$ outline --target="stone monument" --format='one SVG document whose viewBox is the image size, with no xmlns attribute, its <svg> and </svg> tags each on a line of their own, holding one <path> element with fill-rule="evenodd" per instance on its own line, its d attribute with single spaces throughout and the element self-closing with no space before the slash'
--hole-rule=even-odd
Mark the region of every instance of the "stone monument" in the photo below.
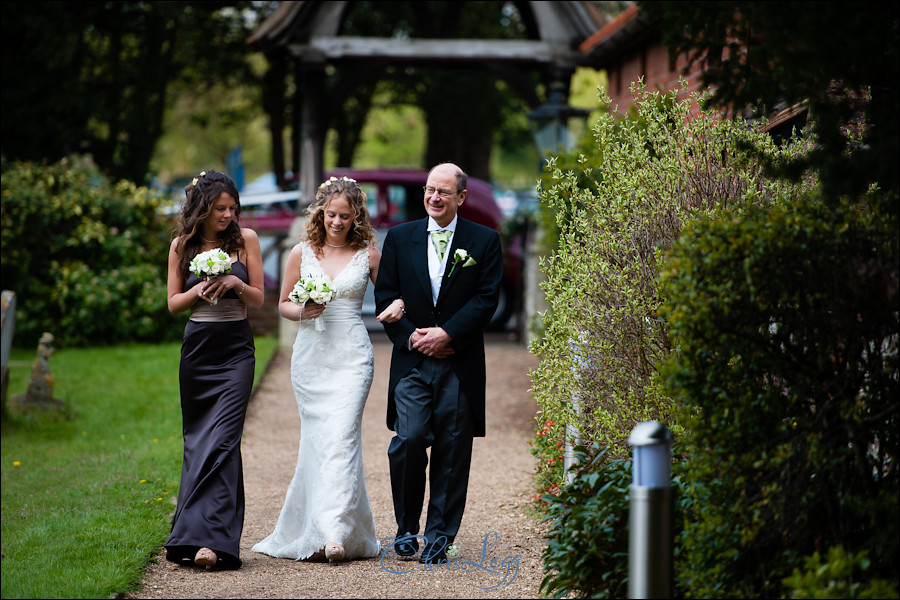
<svg viewBox="0 0 900 600">
<path fill-rule="evenodd" d="M 44 332 L 40 338 L 37 350 L 37 356 L 33 368 L 29 385 L 25 395 L 15 395 L 10 400 L 10 408 L 14 409 L 19 412 L 31 412 L 35 409 L 49 410 L 65 414 L 65 403 L 60 400 L 53 398 L 53 387 L 54 379 L 49 364 L 49 359 L 53 352 L 53 346 L 54 336 L 48 332 Z"/>
</svg>

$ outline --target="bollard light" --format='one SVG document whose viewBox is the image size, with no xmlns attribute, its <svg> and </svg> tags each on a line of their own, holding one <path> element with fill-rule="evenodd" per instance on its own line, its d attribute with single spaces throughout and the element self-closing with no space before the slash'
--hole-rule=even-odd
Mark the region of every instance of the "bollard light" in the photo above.
<svg viewBox="0 0 900 600">
<path fill-rule="evenodd" d="M 671 432 L 663 425 L 655 421 L 647 421 L 636 426 L 632 431 L 627 442 L 634 447 L 633 460 L 633 485 L 654 488 L 665 488 L 670 487 L 671 470 L 671 446 L 673 439 Z"/>
<path fill-rule="evenodd" d="M 647 421 L 639 424 L 633 429 L 627 441 L 634 447 L 633 462 L 633 480 L 630 490 L 629 573 L 628 584 L 629 598 L 671 598 L 672 580 L 672 523 L 673 501 L 671 491 L 671 446 L 674 441 L 672 434 L 664 425 L 655 421 Z"/>
</svg>

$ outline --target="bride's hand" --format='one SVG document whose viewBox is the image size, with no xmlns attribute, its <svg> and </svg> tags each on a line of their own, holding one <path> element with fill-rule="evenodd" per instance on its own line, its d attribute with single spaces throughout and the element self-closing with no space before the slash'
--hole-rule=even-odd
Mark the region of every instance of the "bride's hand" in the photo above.
<svg viewBox="0 0 900 600">
<path fill-rule="evenodd" d="M 321 315 L 325 309 L 325 305 L 319 304 L 310 300 L 303 305 L 300 315 L 300 320 L 309 320 L 314 319 Z"/>
<path fill-rule="evenodd" d="M 392 302 L 392 304 L 376 317 L 378 321 L 382 322 L 393 323 L 399 321 L 405 313 L 405 302 L 400 297 Z"/>
</svg>

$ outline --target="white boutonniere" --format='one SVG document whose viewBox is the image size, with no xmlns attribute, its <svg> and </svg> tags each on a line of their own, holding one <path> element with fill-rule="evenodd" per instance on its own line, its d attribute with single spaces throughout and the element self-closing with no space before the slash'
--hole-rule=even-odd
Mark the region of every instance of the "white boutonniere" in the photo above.
<svg viewBox="0 0 900 600">
<path fill-rule="evenodd" d="M 453 273 L 457 265 L 462 264 L 462 267 L 474 266 L 477 262 L 470 256 L 466 250 L 460 248 L 455 251 L 453 259 L 453 264 L 447 277 L 449 278 Z"/>
</svg>

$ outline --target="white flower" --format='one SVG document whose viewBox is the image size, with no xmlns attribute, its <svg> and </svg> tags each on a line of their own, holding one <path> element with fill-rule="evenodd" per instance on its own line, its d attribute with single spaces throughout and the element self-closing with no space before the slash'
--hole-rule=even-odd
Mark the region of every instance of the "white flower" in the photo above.
<svg viewBox="0 0 900 600">
<path fill-rule="evenodd" d="M 229 273 L 232 265 L 230 256 L 220 248 L 215 249 L 197 254 L 192 260 L 190 264 L 190 270 L 197 275 L 201 279 Z"/>
<path fill-rule="evenodd" d="M 476 262 L 469 254 L 467 250 L 460 248 L 455 251 L 453 259 L 453 264 L 447 277 L 449 278 L 453 273 L 457 265 L 461 263 L 463 267 L 474 266 Z"/>
<path fill-rule="evenodd" d="M 326 290 L 314 289 L 309 292 L 310 299 L 317 303 L 321 304 L 325 304 L 333 298 L 333 292 L 330 290 Z"/>
<path fill-rule="evenodd" d="M 298 304 L 305 304 L 309 299 L 319 304 L 325 304 L 333 299 L 335 295 L 335 292 L 332 281 L 326 277 L 320 276 L 308 275 L 307 277 L 296 282 L 292 291 L 289 295 L 290 300 Z"/>
<path fill-rule="evenodd" d="M 308 299 L 309 301 L 309 293 L 303 280 L 299 280 L 294 286 L 293 289 L 289 295 L 289 299 L 293 302 L 300 305 L 305 304 Z"/>
<path fill-rule="evenodd" d="M 332 176 L 329 179 L 320 184 L 319 189 L 322 189 L 329 185 L 330 183 L 341 180 L 352 183 L 358 182 L 354 179 L 344 176 L 339 179 L 339 178 Z"/>
<path fill-rule="evenodd" d="M 325 304 L 333 299 L 335 295 L 333 284 L 330 279 L 324 276 L 320 276 L 308 275 L 307 277 L 297 281 L 293 289 L 289 295 L 289 300 L 297 304 L 302 305 L 311 300 L 319 304 Z M 326 330 L 321 315 L 315 319 L 317 332 Z"/>
</svg>

